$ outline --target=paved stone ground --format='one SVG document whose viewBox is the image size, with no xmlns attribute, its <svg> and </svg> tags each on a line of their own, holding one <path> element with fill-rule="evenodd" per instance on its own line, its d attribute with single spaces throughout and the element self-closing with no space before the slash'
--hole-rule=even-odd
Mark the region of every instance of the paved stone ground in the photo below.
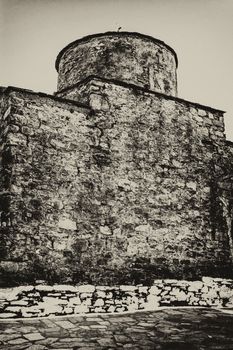
<svg viewBox="0 0 233 350">
<path fill-rule="evenodd" d="M 149 349 L 162 350 L 197 350 L 216 349 L 233 350 L 233 313 L 225 313 L 217 310 L 205 308 L 201 309 L 188 308 L 176 309 L 170 309 L 149 312 L 140 312 L 132 314 L 118 315 L 102 315 L 66 317 L 64 318 L 19 320 L 15 321 L 0 321 L 0 350 L 45 350 L 49 349 L 64 350 L 122 349 L 145 350 Z"/>
</svg>

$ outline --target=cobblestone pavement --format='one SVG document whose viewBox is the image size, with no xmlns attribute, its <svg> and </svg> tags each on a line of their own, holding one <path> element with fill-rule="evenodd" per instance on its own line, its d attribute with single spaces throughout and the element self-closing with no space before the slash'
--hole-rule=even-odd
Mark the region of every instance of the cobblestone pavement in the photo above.
<svg viewBox="0 0 233 350">
<path fill-rule="evenodd" d="M 140 312 L 132 314 L 118 315 L 104 315 L 79 316 L 59 318 L 51 318 L 3 321 L 0 321 L 0 350 L 45 350 L 49 349 L 58 350 L 65 350 L 122 349 L 144 350 L 148 349 L 173 350 L 187 350 L 224 349 L 233 350 L 233 313 L 225 313 L 217 310 L 205 308 L 193 308 L 171 309 L 172 308 L 149 312 Z"/>
</svg>

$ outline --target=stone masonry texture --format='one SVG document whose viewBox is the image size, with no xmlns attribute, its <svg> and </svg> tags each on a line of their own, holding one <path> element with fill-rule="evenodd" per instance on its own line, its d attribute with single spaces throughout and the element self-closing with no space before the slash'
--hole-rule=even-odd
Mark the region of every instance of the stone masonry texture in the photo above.
<svg viewBox="0 0 233 350">
<path fill-rule="evenodd" d="M 58 89 L 59 91 L 79 82 L 91 75 L 96 75 L 100 77 L 118 80 L 134 84 L 170 95 L 176 95 L 177 91 L 177 80 L 176 76 L 177 58 L 175 52 L 163 42 L 147 36 L 136 33 L 120 33 L 110 32 L 103 35 L 92 35 L 76 41 L 70 44 L 59 53 L 56 63 L 56 67 L 59 73 L 58 80 Z"/>
<path fill-rule="evenodd" d="M 1 89 L 1 178 L 0 280 L 2 286 L 29 283 L 41 279 L 49 283 L 84 283 L 114 285 L 140 283 L 150 285 L 157 278 L 195 279 L 208 275 L 214 277 L 232 277 L 233 230 L 232 226 L 233 198 L 232 180 L 233 160 L 233 144 L 225 140 L 223 111 L 176 98 L 176 55 L 166 45 L 135 33 L 108 33 L 85 38 L 70 45 L 58 55 L 59 89 L 55 96 L 10 87 Z M 154 64 L 152 80 L 149 67 L 152 60 Z"/>
<path fill-rule="evenodd" d="M 134 286 L 130 285 L 110 286 L 81 285 L 77 286 L 67 285 L 56 285 L 51 286 L 47 285 L 24 286 L 0 289 L 0 319 L 45 317 L 80 314 L 101 313 L 115 313 L 134 312 L 140 310 L 144 310 L 151 311 L 156 310 L 160 307 L 188 306 L 197 307 L 208 307 L 221 308 L 225 307 L 231 310 L 233 306 L 233 280 L 217 278 L 203 277 L 201 281 L 169 280 L 155 280 L 153 286 L 146 286 L 140 285 Z"/>
</svg>

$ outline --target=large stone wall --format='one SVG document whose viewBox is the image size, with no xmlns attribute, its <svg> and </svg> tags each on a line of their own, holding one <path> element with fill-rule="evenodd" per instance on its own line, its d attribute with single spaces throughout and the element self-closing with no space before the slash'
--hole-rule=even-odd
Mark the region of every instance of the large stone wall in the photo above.
<svg viewBox="0 0 233 350">
<path fill-rule="evenodd" d="M 148 36 L 137 33 L 119 32 L 109 32 L 101 34 L 85 37 L 70 44 L 62 50 L 58 56 L 56 63 L 56 67 L 58 71 L 58 90 L 66 89 L 92 75 L 96 75 L 103 78 L 116 79 L 126 82 L 131 83 L 170 95 L 176 96 L 177 92 L 177 79 L 176 75 L 177 59 L 175 52 L 163 42 Z"/>
<path fill-rule="evenodd" d="M 88 134 L 88 115 L 90 110 L 75 103 L 44 95 L 16 89 L 7 89 L 4 94 L 9 101 L 7 110 L 2 112 L 2 117 L 7 125 L 6 129 L 7 149 L 3 154 L 4 158 L 1 171 L 11 170 L 6 173 L 7 183 L 5 193 L 6 199 L 1 201 L 1 205 L 6 207 L 2 213 L 1 228 L 1 276 L 0 280 L 2 284 L 20 283 L 42 277 L 48 279 L 63 273 L 63 255 L 69 247 L 69 234 L 76 232 L 76 220 L 73 216 L 78 200 L 77 188 L 82 177 L 86 178 L 86 169 L 89 165 L 90 136 Z"/>
<path fill-rule="evenodd" d="M 143 90 L 132 85 L 95 78 L 91 78 L 82 84 L 59 95 L 68 97 L 75 100 L 82 100 L 89 104 L 96 114 L 96 120 L 101 130 L 101 140 L 97 146 L 99 157 L 106 160 L 101 169 L 102 175 L 101 180 L 106 192 L 112 194 L 111 204 L 106 212 L 113 216 L 112 222 L 104 224 L 105 234 L 114 237 L 114 233 L 127 244 L 121 247 L 115 266 L 127 266 L 130 275 L 139 280 L 152 275 L 192 276 L 205 273 L 215 275 L 231 273 L 229 269 L 231 236 L 228 222 L 231 215 L 226 209 L 232 200 L 229 180 L 226 175 L 230 173 L 228 167 L 230 159 L 226 157 L 223 112 L 186 101 Z M 221 186 L 225 181 L 225 191 Z M 128 276 L 126 271 L 123 276 Z"/>
<path fill-rule="evenodd" d="M 7 210 L 9 220 L 2 223 L 1 235 L 4 246 L 0 267 L 2 283 L 24 283 L 42 279 L 51 282 L 81 282 L 110 285 L 143 283 L 150 285 L 155 278 L 186 278 L 191 279 L 205 275 L 216 276 L 231 276 L 231 238 L 229 228 L 230 215 L 228 211 L 231 199 L 228 176 L 223 177 L 226 171 L 224 153 L 225 142 L 223 116 L 220 111 L 131 86 L 92 78 L 78 89 L 69 92 L 62 98 L 75 99 L 73 102 L 52 97 L 13 89 L 8 93 L 9 107 L 2 115 L 8 126 L 7 137 L 10 149 L 7 159 L 7 168 L 11 169 L 10 183 L 8 187 L 10 201 Z M 89 104 L 88 109 L 77 105 L 76 100 Z"/>
</svg>

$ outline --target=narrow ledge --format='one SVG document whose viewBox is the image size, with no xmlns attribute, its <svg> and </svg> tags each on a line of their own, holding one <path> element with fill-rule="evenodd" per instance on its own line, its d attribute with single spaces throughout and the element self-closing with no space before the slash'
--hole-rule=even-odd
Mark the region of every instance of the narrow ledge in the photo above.
<svg viewBox="0 0 233 350">
<path fill-rule="evenodd" d="M 208 106 L 197 103 L 180 98 L 168 95 L 158 92 L 153 91 L 143 87 L 138 86 L 134 84 L 121 81 L 113 79 L 109 79 L 93 75 L 89 76 L 83 80 L 69 87 L 63 89 L 55 93 L 55 95 L 66 92 L 80 86 L 88 83 L 93 80 L 97 80 L 101 81 L 105 83 L 113 84 L 124 87 L 132 89 L 139 92 L 152 94 L 156 96 L 161 97 L 168 100 L 172 100 L 176 102 L 182 103 L 206 110 L 211 112 L 224 114 L 222 113 L 225 113 L 225 111 Z"/>
<path fill-rule="evenodd" d="M 90 110 L 91 108 L 87 105 L 72 100 L 49 94 L 40 92 L 36 92 L 32 90 L 28 89 L 11 86 L 7 86 L 9 87 L 0 87 L 0 93 L 3 93 L 8 94 L 15 91 L 29 94 L 44 98 L 48 98 L 62 103 L 67 104 L 85 109 Z"/>
</svg>

